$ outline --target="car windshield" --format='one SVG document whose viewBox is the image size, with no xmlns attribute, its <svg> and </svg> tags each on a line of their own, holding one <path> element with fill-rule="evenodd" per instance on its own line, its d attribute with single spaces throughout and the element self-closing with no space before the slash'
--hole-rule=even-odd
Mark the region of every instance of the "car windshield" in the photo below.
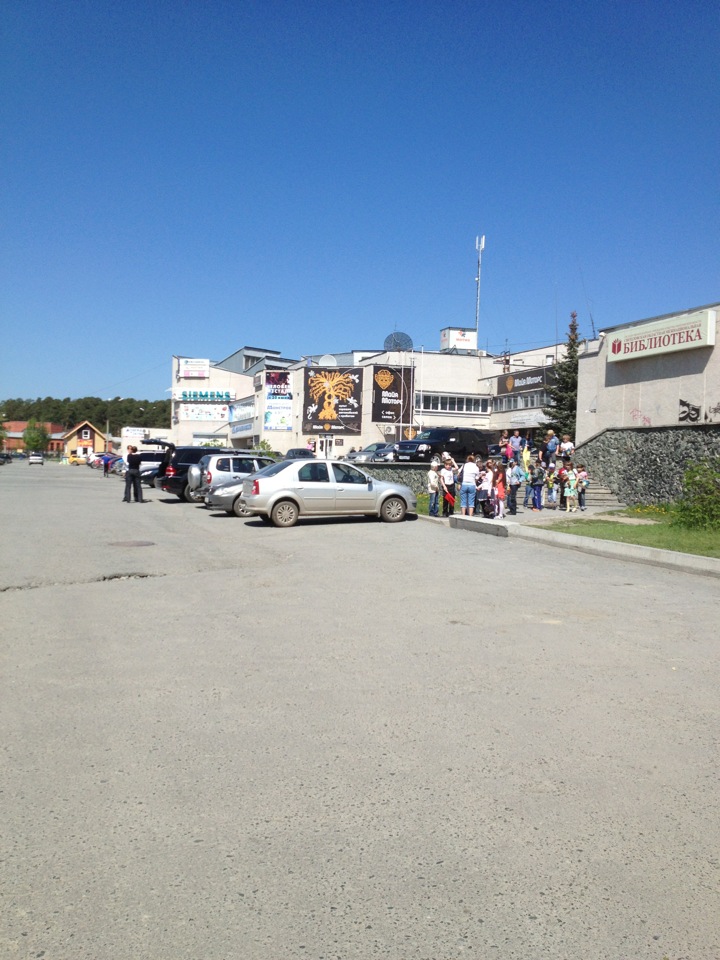
<svg viewBox="0 0 720 960">
<path fill-rule="evenodd" d="M 416 441 L 434 441 L 438 442 L 446 440 L 449 438 L 449 433 L 435 430 L 426 430 L 418 433 L 415 438 Z"/>
</svg>

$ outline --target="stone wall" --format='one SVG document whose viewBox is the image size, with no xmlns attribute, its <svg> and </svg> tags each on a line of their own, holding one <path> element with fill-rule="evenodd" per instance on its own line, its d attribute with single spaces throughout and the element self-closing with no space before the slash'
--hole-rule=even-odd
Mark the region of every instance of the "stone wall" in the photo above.
<svg viewBox="0 0 720 960">
<path fill-rule="evenodd" d="M 720 457 L 720 424 L 673 427 L 607 429 L 577 446 L 575 460 L 586 465 L 593 480 L 608 487 L 622 502 L 630 504 L 649 504 L 676 500 L 682 492 L 682 478 L 687 467 L 698 460 Z"/>
<path fill-rule="evenodd" d="M 427 493 L 427 475 L 429 468 L 429 464 L 417 463 L 396 463 L 372 462 L 357 463 L 357 467 L 367 474 L 379 480 L 404 484 L 412 489 L 415 494 Z"/>
</svg>

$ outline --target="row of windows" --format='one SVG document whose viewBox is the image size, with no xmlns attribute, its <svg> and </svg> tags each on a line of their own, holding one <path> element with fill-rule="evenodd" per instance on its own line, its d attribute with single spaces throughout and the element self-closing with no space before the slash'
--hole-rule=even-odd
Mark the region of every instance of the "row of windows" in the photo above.
<svg viewBox="0 0 720 960">
<path fill-rule="evenodd" d="M 548 406 L 550 402 L 549 396 L 543 391 L 542 392 L 500 396 L 493 398 L 493 410 L 499 412 L 527 408 L 538 408 Z"/>
<path fill-rule="evenodd" d="M 439 395 L 427 393 L 416 394 L 416 409 L 427 411 L 446 411 L 462 413 L 489 413 L 489 399 L 487 398 Z"/>
</svg>

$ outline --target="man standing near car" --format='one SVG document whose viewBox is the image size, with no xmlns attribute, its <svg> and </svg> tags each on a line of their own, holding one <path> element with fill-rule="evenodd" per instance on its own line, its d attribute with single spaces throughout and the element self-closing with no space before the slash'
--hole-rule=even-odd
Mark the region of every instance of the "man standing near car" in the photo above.
<svg viewBox="0 0 720 960">
<path fill-rule="evenodd" d="M 142 496 L 142 490 L 140 476 L 140 468 L 142 461 L 142 457 L 138 454 L 137 447 L 132 445 L 128 447 L 128 454 L 126 459 L 125 492 L 123 502 L 131 502 L 131 491 L 136 502 L 142 503 L 146 502 Z"/>
</svg>

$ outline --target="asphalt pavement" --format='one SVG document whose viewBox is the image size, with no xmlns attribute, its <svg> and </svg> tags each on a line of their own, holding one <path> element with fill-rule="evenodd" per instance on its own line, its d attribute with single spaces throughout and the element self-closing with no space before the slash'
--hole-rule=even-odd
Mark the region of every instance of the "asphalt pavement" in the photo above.
<svg viewBox="0 0 720 960">
<path fill-rule="evenodd" d="M 93 470 L 48 464 L 0 467 L 0 683 L 2 830 L 0 956 L 60 960 L 324 960 L 506 958 L 529 960 L 709 960 L 720 957 L 718 773 L 718 584 L 712 577 L 567 550 L 515 537 L 463 536 L 445 522 L 313 521 L 282 530 L 220 514 L 153 492 L 147 505 L 121 504 L 122 484 Z"/>
</svg>

